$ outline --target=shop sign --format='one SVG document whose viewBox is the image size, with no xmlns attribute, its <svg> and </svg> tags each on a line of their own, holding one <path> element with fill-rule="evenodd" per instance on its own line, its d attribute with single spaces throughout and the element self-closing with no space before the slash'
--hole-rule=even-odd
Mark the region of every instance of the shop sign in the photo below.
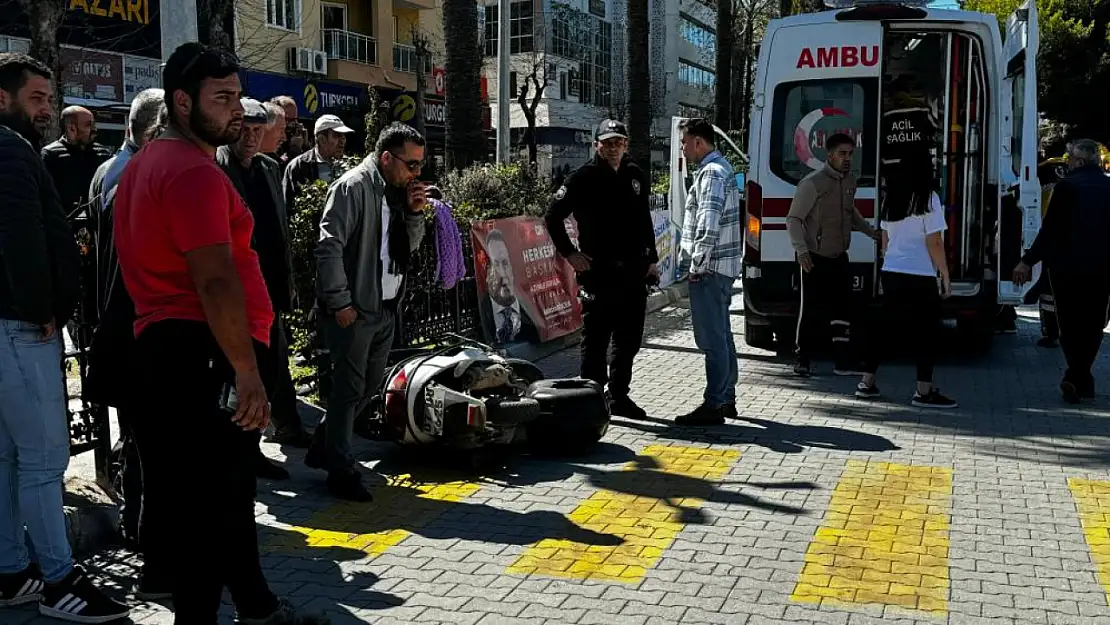
<svg viewBox="0 0 1110 625">
<path fill-rule="evenodd" d="M 66 98 L 118 102 L 123 101 L 123 61 L 121 55 L 85 49 L 63 48 L 61 52 L 63 67 L 63 88 Z"/>
<path fill-rule="evenodd" d="M 125 55 L 123 59 L 123 83 L 124 103 L 130 103 L 138 93 L 153 88 L 162 88 L 162 75 L 161 64 L 160 60 Z"/>
</svg>

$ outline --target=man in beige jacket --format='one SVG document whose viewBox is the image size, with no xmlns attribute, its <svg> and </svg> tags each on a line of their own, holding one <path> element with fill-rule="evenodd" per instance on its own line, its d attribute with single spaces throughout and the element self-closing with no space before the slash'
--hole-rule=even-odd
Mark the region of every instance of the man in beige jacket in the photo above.
<svg viewBox="0 0 1110 625">
<path fill-rule="evenodd" d="M 801 302 L 796 333 L 796 356 L 795 373 L 801 376 L 810 376 L 812 353 L 822 334 L 821 326 L 827 318 L 835 355 L 834 373 L 838 375 L 859 375 L 858 368 L 850 348 L 850 331 L 852 312 L 852 281 L 848 253 L 852 232 L 858 230 L 879 241 L 880 233 L 855 209 L 856 180 L 851 171 L 855 141 L 847 135 L 836 133 L 826 141 L 827 161 L 824 167 L 811 173 L 799 182 L 787 218 L 787 229 L 801 269 Z"/>
</svg>

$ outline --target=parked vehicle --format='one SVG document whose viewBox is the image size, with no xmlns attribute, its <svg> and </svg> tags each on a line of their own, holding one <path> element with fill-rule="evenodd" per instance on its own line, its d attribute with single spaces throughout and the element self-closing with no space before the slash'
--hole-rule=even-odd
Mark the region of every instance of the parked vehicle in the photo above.
<svg viewBox="0 0 1110 625">
<path fill-rule="evenodd" d="M 577 450 L 597 442 L 605 433 L 609 420 L 608 408 L 600 388 L 594 382 L 583 380 L 545 380 L 541 369 L 527 360 L 502 357 L 491 347 L 463 337 L 447 337 L 452 345 L 403 358 L 385 376 L 378 402 L 371 409 L 373 438 L 414 446 L 437 446 L 455 451 L 472 452 L 475 459 L 483 454 L 502 457 L 527 443 L 533 448 Z M 568 401 L 576 410 L 567 412 Z"/>
<path fill-rule="evenodd" d="M 862 215 L 880 228 L 883 170 L 907 143 L 929 144 L 938 174 L 937 184 L 947 213 L 948 230 L 945 239 L 954 295 L 944 302 L 944 313 L 971 339 L 986 347 L 994 333 L 993 320 L 1000 305 L 1020 304 L 1037 277 L 1020 288 L 1011 281 L 1012 270 L 1040 230 L 1041 191 L 1038 179 L 1038 122 L 1036 93 L 1037 11 L 1034 1 L 1027 0 L 1007 22 L 1004 41 L 995 15 L 966 11 L 933 9 L 923 3 L 856 1 L 827 11 L 773 20 L 768 24 L 757 63 L 748 150 L 751 158 L 746 178 L 744 275 L 745 333 L 749 346 L 781 350 L 793 344 L 799 305 L 799 270 L 786 228 L 786 218 L 798 181 L 825 162 L 824 141 L 833 133 L 843 132 L 857 139 L 853 168 L 859 184 L 855 202 Z M 854 291 L 864 305 L 876 304 L 881 293 L 877 244 L 862 233 L 854 233 L 849 253 Z"/>
</svg>

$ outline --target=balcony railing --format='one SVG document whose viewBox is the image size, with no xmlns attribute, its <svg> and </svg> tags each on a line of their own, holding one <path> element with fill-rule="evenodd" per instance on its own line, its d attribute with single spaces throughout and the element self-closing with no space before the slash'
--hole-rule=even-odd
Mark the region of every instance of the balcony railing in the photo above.
<svg viewBox="0 0 1110 625">
<path fill-rule="evenodd" d="M 376 53 L 377 51 L 375 38 L 349 31 L 334 29 L 322 29 L 323 45 L 329 59 L 350 61 L 368 65 L 377 65 Z M 397 56 L 395 51 L 395 61 Z"/>
<path fill-rule="evenodd" d="M 395 70 L 411 73 L 414 73 L 417 62 L 417 56 L 415 48 L 409 45 L 395 43 L 393 47 L 393 66 Z"/>
</svg>

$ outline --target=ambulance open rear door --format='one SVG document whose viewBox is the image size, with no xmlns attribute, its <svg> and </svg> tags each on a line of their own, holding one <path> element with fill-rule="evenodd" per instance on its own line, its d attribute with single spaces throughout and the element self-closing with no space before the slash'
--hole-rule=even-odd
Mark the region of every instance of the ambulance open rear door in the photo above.
<svg viewBox="0 0 1110 625">
<path fill-rule="evenodd" d="M 1016 177 L 1008 184 L 1000 185 L 1001 202 L 998 223 L 998 303 L 1003 304 L 1021 304 L 1025 296 L 1039 278 L 1040 267 L 1035 267 L 1032 281 L 1020 287 L 1013 283 L 1012 274 L 1022 255 L 1032 244 L 1041 226 L 1041 187 L 1037 177 L 1039 140 L 1038 133 L 1037 84 L 1036 61 L 1039 45 L 1038 21 L 1035 0 L 1025 0 L 1018 10 L 1008 18 L 1004 47 L 1005 81 L 1010 98 L 1010 118 L 1002 121 L 1009 124 L 1009 132 L 1003 131 L 1003 141 L 1009 135 L 1008 145 L 1003 145 L 1003 170 L 1012 169 Z M 1010 161 L 1004 161 L 1008 153 Z"/>
</svg>

